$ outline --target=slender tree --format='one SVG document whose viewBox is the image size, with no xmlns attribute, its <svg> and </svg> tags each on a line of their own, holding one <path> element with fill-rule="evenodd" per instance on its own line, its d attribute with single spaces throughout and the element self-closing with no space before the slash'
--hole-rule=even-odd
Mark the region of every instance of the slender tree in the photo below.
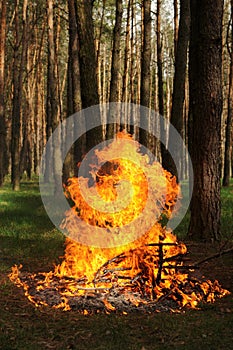
<svg viewBox="0 0 233 350">
<path fill-rule="evenodd" d="M 51 124 L 52 130 L 53 132 L 56 128 L 60 120 L 59 95 L 58 87 L 57 66 L 57 55 L 55 43 L 54 28 L 54 0 L 47 0 L 47 9 L 48 31 L 48 83 L 47 110 L 48 118 Z M 53 137 L 53 151 L 52 149 L 54 184 L 55 182 L 54 194 L 58 193 L 60 188 L 60 178 L 61 174 L 59 172 L 59 159 L 61 162 L 61 135 L 57 134 L 58 135 Z"/>
<path fill-rule="evenodd" d="M 103 0 L 101 17 L 100 22 L 99 30 L 98 35 L 96 39 L 97 45 L 96 43 L 97 49 L 96 48 L 97 64 L 97 73 L 98 89 L 101 102 L 104 102 L 104 90 L 103 92 L 101 81 L 102 81 L 101 76 L 101 63 L 102 59 L 101 54 L 101 43 L 103 31 L 104 24 L 104 20 L 106 7 L 106 0 Z"/>
<path fill-rule="evenodd" d="M 207 241 L 216 240 L 220 239 L 220 187 L 221 153 L 221 124 L 222 102 L 222 32 L 223 0 L 193 0 L 191 3 L 191 28 L 190 51 L 190 116 L 192 124 L 191 133 L 191 155 L 194 173 L 194 186 L 193 195 L 191 203 L 191 216 L 189 228 L 189 235 L 194 239 L 199 239 Z"/>
<path fill-rule="evenodd" d="M 174 16 L 174 54 L 176 57 L 177 51 L 178 34 L 179 27 L 179 23 L 178 6 L 178 0 L 173 0 Z M 186 2 L 188 2 L 187 0 Z"/>
<path fill-rule="evenodd" d="M 115 4 L 116 6 L 115 24 L 113 34 L 113 40 L 112 59 L 111 72 L 110 93 L 109 102 L 119 102 L 119 75 L 121 67 L 120 52 L 121 54 L 121 33 L 122 25 L 123 5 L 122 0 L 116 0 Z M 107 138 L 113 138 L 116 126 L 112 121 L 112 116 L 116 115 L 115 114 L 115 110 L 110 109 L 108 118 L 107 133 Z"/>
<path fill-rule="evenodd" d="M 134 103 L 136 102 L 135 93 L 135 88 L 134 83 L 135 73 L 134 69 L 135 61 L 135 46 L 138 47 L 139 47 L 139 45 L 137 46 L 137 38 L 135 22 L 136 22 L 135 17 L 135 2 L 136 1 L 132 0 L 131 13 L 131 24 L 130 43 L 130 53 L 131 51 L 130 60 L 130 102 Z M 138 81 L 138 86 L 140 86 L 140 81 Z M 136 41 L 136 46 L 135 44 Z"/>
<path fill-rule="evenodd" d="M 233 19 L 233 0 L 231 0 L 231 34 L 229 39 L 228 37 L 228 41 L 232 42 L 230 46 L 228 42 L 228 49 L 230 57 L 229 75 L 229 79 L 228 100 L 227 117 L 225 131 L 225 142 L 224 163 L 223 185 L 224 186 L 229 186 L 230 180 L 230 166 L 231 162 L 232 142 L 232 126 L 233 104 L 233 49 L 232 45 L 233 41 L 233 31 L 232 27 Z M 227 27 L 230 28 L 230 26 Z"/>
<path fill-rule="evenodd" d="M 128 88 L 129 74 L 129 70 L 130 50 L 130 16 L 131 4 L 131 0 L 128 1 L 127 11 L 126 30 L 125 45 L 124 64 L 123 78 L 122 93 L 122 98 L 124 102 L 127 102 L 128 100 Z"/>
<path fill-rule="evenodd" d="M 159 111 L 160 115 L 164 116 L 164 96 L 163 71 L 162 50 L 161 26 L 161 0 L 157 0 L 156 28 L 157 46 L 157 63 L 158 85 L 158 101 Z M 165 144 L 161 143 L 161 150 L 162 164 L 165 169 L 166 167 L 167 153 Z M 166 125 L 162 124 L 160 126 L 160 130 L 161 138 L 165 140 L 166 138 L 166 133 L 165 126 Z"/>
<path fill-rule="evenodd" d="M 144 24 L 143 27 L 143 39 L 142 46 L 141 67 L 141 104 L 149 108 L 150 104 L 150 84 L 151 78 L 150 74 L 151 68 L 151 16 L 151 0 L 144 0 L 143 3 L 143 14 L 144 12 L 143 19 Z"/>
<path fill-rule="evenodd" d="M 111 73 L 110 92 L 110 96 L 109 101 L 112 102 L 118 102 L 119 100 L 119 75 L 121 68 L 121 62 L 120 58 L 121 48 L 121 37 L 122 23 L 123 9 L 123 5 L 122 0 L 116 0 L 115 4 L 116 6 L 115 24 L 113 34 L 113 41 L 112 58 Z"/>
<path fill-rule="evenodd" d="M 175 59 L 175 70 L 173 88 L 172 101 L 171 120 L 170 118 L 171 123 L 176 129 L 183 138 L 184 135 L 184 112 L 185 88 L 186 75 L 187 61 L 187 54 L 189 38 L 190 26 L 190 5 L 189 1 L 185 0 L 180 0 L 180 17 L 178 35 L 177 47 Z M 181 172 L 182 160 L 182 156 L 180 153 L 181 145 L 173 143 L 173 139 L 169 138 L 169 149 L 173 148 L 177 156 L 177 160 L 180 157 L 179 168 L 178 170 L 171 158 L 167 155 L 166 161 L 168 163 L 166 168 L 174 175 L 177 177 L 177 171 Z"/>
<path fill-rule="evenodd" d="M 25 68 L 27 37 L 26 25 L 27 7 L 28 5 L 27 0 L 24 0 L 23 5 L 23 14 L 22 12 L 23 20 L 23 24 L 22 37 L 20 35 L 19 0 L 15 0 L 15 43 L 14 48 L 13 71 L 13 99 L 12 122 L 12 132 L 11 155 L 11 162 L 12 172 L 11 176 L 13 188 L 16 191 L 20 189 L 20 157 L 21 141 L 20 143 L 21 135 L 21 123 L 22 125 L 21 116 L 22 106 L 23 78 L 24 68 Z"/>
<path fill-rule="evenodd" d="M 164 105 L 163 92 L 164 94 L 163 87 L 163 78 L 162 59 L 162 48 L 161 29 L 161 0 L 158 0 L 157 3 L 157 23 L 156 21 L 157 26 L 156 30 L 157 40 L 157 56 L 158 76 L 158 91 L 159 109 L 159 113 L 162 115 L 164 115 Z"/>
<path fill-rule="evenodd" d="M 151 0 L 144 0 L 142 8 L 143 14 L 143 35 L 142 45 L 141 68 L 141 89 L 140 93 L 141 99 L 141 105 L 150 108 L 150 94 L 151 76 L 150 71 L 151 73 Z M 148 142 L 148 136 L 146 130 L 149 130 L 149 111 L 148 115 L 141 115 L 141 125 L 143 124 L 146 128 L 140 128 L 139 133 L 139 138 L 141 143 L 147 146 Z"/>
</svg>

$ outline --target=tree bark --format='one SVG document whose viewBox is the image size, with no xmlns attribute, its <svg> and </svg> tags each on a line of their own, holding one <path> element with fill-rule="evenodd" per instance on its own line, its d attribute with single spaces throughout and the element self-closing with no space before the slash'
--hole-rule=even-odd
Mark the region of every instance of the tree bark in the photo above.
<svg viewBox="0 0 233 350">
<path fill-rule="evenodd" d="M 128 90 L 129 74 L 129 70 L 130 50 L 130 14 L 131 4 L 131 0 L 128 1 L 127 11 L 126 30 L 125 46 L 124 65 L 123 81 L 122 92 L 122 98 L 123 102 L 128 102 Z"/>
<path fill-rule="evenodd" d="M 79 49 L 80 77 L 81 88 L 82 108 L 90 107 L 99 104 L 98 87 L 97 83 L 96 70 L 96 57 L 94 41 L 94 31 L 92 15 L 92 0 L 77 0 L 77 24 L 79 39 L 80 48 Z M 92 127 L 93 123 L 87 126 L 91 129 L 86 136 L 86 148 L 87 152 L 103 140 L 101 127 L 96 128 Z M 100 113 L 96 113 L 98 114 L 93 115 L 93 121 L 96 120 L 99 126 L 101 123 Z"/>
<path fill-rule="evenodd" d="M 15 44 L 14 49 L 13 72 L 13 99 L 12 122 L 12 134 L 11 153 L 12 171 L 11 178 L 12 182 L 13 190 L 18 191 L 20 188 L 20 152 L 21 144 L 20 140 L 21 136 L 21 108 L 23 85 L 23 75 L 25 64 L 26 45 L 27 43 L 26 32 L 27 0 L 24 0 L 23 5 L 23 30 L 21 39 L 20 37 L 19 10 L 19 0 L 15 0 Z"/>
<path fill-rule="evenodd" d="M 97 42 L 96 56 L 97 64 L 97 73 L 98 91 L 100 100 L 103 104 L 104 100 L 104 91 L 102 90 L 102 86 L 101 81 L 102 83 L 101 74 L 101 42 L 103 30 L 104 21 L 106 4 L 106 0 L 103 0 L 102 8 L 102 12 L 101 17 L 99 30 L 98 37 L 96 40 Z"/>
<path fill-rule="evenodd" d="M 174 0 L 173 2 L 174 14 L 174 55 L 176 58 L 177 50 L 178 37 L 179 23 L 178 6 L 178 0 Z M 190 1 L 186 1 L 187 4 Z M 181 17 L 181 14 L 180 15 Z"/>
<path fill-rule="evenodd" d="M 68 117 L 82 109 L 81 93 L 80 78 L 79 52 L 79 42 L 77 26 L 77 8 L 75 0 L 68 0 L 69 22 L 69 46 L 68 69 L 67 100 L 67 117 Z M 63 171 L 63 183 L 69 178 L 73 169 L 75 175 L 77 175 L 78 166 L 77 165 L 81 160 L 83 155 L 85 152 L 85 134 L 80 139 L 75 141 L 73 150 L 74 154 L 74 158 L 73 160 L 70 151 L 65 160 Z M 75 119 L 74 132 L 81 127 L 79 119 Z M 65 137 L 69 137 L 70 130 L 67 130 L 68 134 Z M 74 166 L 72 168 L 72 161 L 74 162 Z"/>
<path fill-rule="evenodd" d="M 130 37 L 131 35 L 130 42 L 130 52 L 131 50 L 130 59 L 130 101 L 131 103 L 135 103 L 136 101 L 135 94 L 134 79 L 136 74 L 135 73 L 135 66 L 134 68 L 135 62 L 135 45 L 136 47 L 136 52 L 139 45 L 137 47 L 138 42 L 137 41 L 137 35 L 135 27 L 135 5 L 134 1 L 132 1 L 131 12 L 131 32 Z M 131 127 L 131 134 L 133 131 L 133 127 Z M 140 82 L 138 79 L 138 84 L 140 87 Z M 137 55 L 137 59 L 139 59 L 138 57 Z M 136 41 L 136 46 L 135 44 Z M 139 98 L 140 100 L 140 95 Z"/>
<path fill-rule="evenodd" d="M 190 29 L 190 6 L 189 1 L 185 0 L 180 0 L 180 18 L 178 35 L 177 48 L 175 59 L 175 70 L 173 86 L 172 103 L 171 117 L 170 122 L 176 129 L 183 139 L 184 133 L 184 112 L 185 88 L 186 75 L 187 61 L 187 55 L 189 39 Z M 174 151 L 177 157 L 177 159 L 180 158 L 179 169 L 177 169 L 171 157 L 168 154 L 166 160 L 167 162 L 166 169 L 176 176 L 177 180 L 182 180 L 178 178 L 178 173 L 181 174 L 182 159 L 182 155 L 180 153 L 181 145 L 172 143 L 174 142 L 169 136 L 169 149 L 173 148 Z"/>
<path fill-rule="evenodd" d="M 162 51 L 161 30 L 161 0 L 157 0 L 157 19 L 156 23 L 157 49 L 157 63 L 158 85 L 158 96 L 159 114 L 163 116 L 164 116 L 164 99 L 163 80 Z M 161 142 L 161 149 L 162 165 L 165 169 L 166 165 L 167 153 L 166 149 L 166 145 Z M 166 134 L 165 125 L 161 123 L 160 128 L 160 132 L 161 138 L 165 140 L 166 138 Z"/>
<path fill-rule="evenodd" d="M 220 239 L 220 182 L 221 160 L 221 124 L 222 102 L 222 32 L 223 0 L 193 0 L 191 3 L 191 28 L 190 51 L 190 115 L 192 122 L 192 129 L 190 134 L 191 140 L 191 155 L 194 173 L 194 184 L 193 195 L 191 203 L 191 216 L 189 228 L 189 235 L 194 239 L 208 241 Z"/>
<path fill-rule="evenodd" d="M 151 77 L 150 73 L 151 69 L 151 11 L 151 0 L 144 0 L 142 9 L 143 13 L 143 25 L 142 44 L 141 69 L 141 87 L 140 91 L 141 101 L 141 105 L 150 108 L 150 99 Z M 147 114 L 144 110 L 144 114 L 140 116 L 141 120 L 141 126 L 145 126 L 139 129 L 139 137 L 140 143 L 147 147 L 149 142 L 149 139 L 147 130 L 149 130 L 149 110 Z"/>
<path fill-rule="evenodd" d="M 6 33 L 6 0 L 1 0 L 0 5 L 0 13 L 1 11 L 0 18 L 0 186 L 3 184 L 4 178 L 7 172 L 7 154 L 6 135 L 6 131 L 5 108 L 4 90 L 5 86 L 5 55 Z"/>
<path fill-rule="evenodd" d="M 227 187 L 230 183 L 230 166 L 231 162 L 232 142 L 232 125 L 233 103 L 233 48 L 229 46 L 230 56 L 229 78 L 228 100 L 228 107 L 226 124 L 225 131 L 225 142 L 224 163 L 223 185 L 223 186 Z M 233 19 L 233 0 L 231 0 L 231 35 L 230 40 L 231 38 L 231 43 L 233 43 L 233 31 L 232 27 Z"/>
<path fill-rule="evenodd" d="M 120 51 L 121 53 L 121 31 L 122 25 L 123 5 L 122 0 L 116 0 L 115 5 L 116 5 L 115 24 L 113 34 L 113 42 L 112 57 L 111 74 L 110 91 L 110 95 L 109 102 L 119 102 L 119 75 L 121 68 Z M 116 123 L 114 123 L 112 118 L 115 114 L 115 110 L 112 111 L 110 107 L 108 118 L 107 133 L 107 139 L 113 138 L 116 131 L 117 131 L 117 127 Z"/>
<path fill-rule="evenodd" d="M 84 109 L 85 108 L 98 104 L 99 102 L 96 73 L 96 56 L 94 42 L 94 32 L 92 16 L 92 0 L 77 0 L 77 26 L 78 30 L 80 47 L 79 50 L 80 70 L 81 86 L 82 105 Z"/>
<path fill-rule="evenodd" d="M 47 113 L 48 113 L 48 117 L 51 122 L 52 132 L 55 130 L 59 123 L 60 119 L 59 91 L 58 88 L 57 63 L 57 56 L 55 43 L 54 30 L 54 0 L 47 0 L 47 9 L 48 31 L 48 93 L 47 102 L 48 106 Z M 61 175 L 59 172 L 59 163 L 61 160 L 61 135 L 57 134 L 58 135 L 53 137 L 53 146 L 52 155 L 53 163 L 54 189 L 55 196 L 60 190 L 60 179 Z"/>
</svg>

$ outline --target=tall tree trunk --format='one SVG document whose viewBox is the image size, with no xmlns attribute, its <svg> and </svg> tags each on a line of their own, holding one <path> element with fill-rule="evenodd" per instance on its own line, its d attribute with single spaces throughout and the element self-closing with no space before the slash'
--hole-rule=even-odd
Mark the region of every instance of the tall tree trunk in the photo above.
<svg viewBox="0 0 233 350">
<path fill-rule="evenodd" d="M 101 42 L 103 30 L 104 20 L 106 5 L 106 0 L 103 0 L 102 8 L 102 12 L 101 17 L 99 31 L 97 41 L 96 57 L 97 61 L 97 73 L 98 91 L 100 100 L 103 104 L 104 101 L 104 97 L 103 99 L 104 94 L 102 90 L 101 77 Z"/>
<path fill-rule="evenodd" d="M 141 90 L 140 94 L 141 98 L 141 105 L 150 108 L 150 92 L 151 78 L 150 74 L 151 54 L 151 0 L 144 0 L 142 9 L 143 13 L 143 37 L 142 44 L 141 69 Z M 147 130 L 149 130 L 149 113 L 144 112 L 140 117 L 141 119 L 141 126 L 144 126 L 144 128 L 140 128 L 139 133 L 139 139 L 141 144 L 147 146 L 149 141 L 148 138 L 148 134 Z"/>
<path fill-rule="evenodd" d="M 228 107 L 226 124 L 225 131 L 225 142 L 224 163 L 223 185 L 224 186 L 229 186 L 230 180 L 230 166 L 231 162 L 232 142 L 232 125 L 233 103 L 233 48 L 229 46 L 230 56 L 229 78 L 228 103 Z M 231 0 L 231 35 L 230 40 L 231 38 L 231 43 L 233 43 L 233 30 L 232 26 L 233 20 L 233 0 Z"/>
<path fill-rule="evenodd" d="M 137 34 L 136 36 L 134 25 L 135 27 L 135 4 L 133 0 L 132 0 L 131 15 L 131 32 L 130 49 L 131 53 L 130 62 L 130 101 L 131 103 L 135 103 L 135 98 L 134 83 L 135 71 L 134 73 L 135 54 L 135 46 L 134 44 L 135 40 L 135 36 L 137 39 Z M 131 134 L 133 130 L 133 129 L 131 126 Z M 138 80 L 138 84 L 140 85 L 140 83 Z"/>
<path fill-rule="evenodd" d="M 157 0 L 157 18 L 156 25 L 157 47 L 157 63 L 158 85 L 158 96 L 159 114 L 163 116 L 164 116 L 164 98 L 163 93 L 164 95 L 163 86 L 163 69 L 162 54 L 162 50 L 161 29 L 161 0 Z M 165 169 L 166 166 L 166 160 L 167 156 L 166 145 L 162 143 L 161 144 L 161 148 L 162 164 Z M 166 125 L 162 124 L 160 126 L 160 130 L 161 138 L 165 140 L 166 138 L 166 133 L 165 126 Z"/>
<path fill-rule="evenodd" d="M 25 65 L 26 75 L 27 79 L 24 80 L 24 84 L 25 98 L 24 102 L 22 106 L 22 145 L 20 153 L 20 175 L 25 171 L 28 179 L 31 179 L 32 171 L 32 159 L 33 155 L 32 138 L 35 134 L 33 131 L 32 126 L 34 126 L 34 110 L 33 106 L 34 100 L 35 80 L 33 72 L 33 68 L 36 64 L 35 59 L 35 55 L 32 54 L 31 49 L 31 39 L 34 34 L 29 26 L 32 20 L 32 13 L 29 6 L 27 10 L 27 4 L 24 9 L 23 22 L 23 26 L 25 26 L 25 32 L 24 36 L 25 40 Z M 26 12 L 29 12 L 27 17 Z"/>
<path fill-rule="evenodd" d="M 82 104 L 82 108 L 90 107 L 99 104 L 98 87 L 97 83 L 96 70 L 96 57 L 94 41 L 94 31 L 92 15 L 92 0 L 77 0 L 77 25 L 80 45 L 79 52 L 80 74 L 81 92 Z M 89 150 L 102 141 L 102 127 L 95 128 L 91 126 L 94 124 L 94 118 L 97 124 L 101 125 L 100 113 L 96 113 L 98 114 L 93 115 L 93 124 L 91 121 L 87 128 L 91 129 L 86 136 L 86 144 L 87 150 Z"/>
<path fill-rule="evenodd" d="M 221 124 L 222 102 L 222 32 L 223 0 L 193 0 L 191 3 L 191 28 L 190 51 L 190 115 L 192 120 L 191 145 L 191 155 L 194 173 L 194 184 L 193 195 L 191 203 L 191 216 L 189 228 L 189 235 L 194 239 L 209 241 L 220 239 L 220 183 L 221 161 Z"/>
<path fill-rule="evenodd" d="M 171 123 L 176 129 L 183 139 L 184 133 L 184 111 L 185 89 L 186 74 L 187 62 L 187 53 L 189 40 L 190 26 L 190 5 L 189 1 L 185 0 L 180 0 L 180 18 L 178 36 L 177 48 L 175 60 L 175 70 L 173 88 L 172 102 L 171 119 Z M 182 155 L 180 155 L 181 145 L 177 144 L 178 143 L 174 144 L 173 140 L 169 137 L 169 149 L 173 148 L 178 160 L 179 154 L 180 156 L 179 169 L 177 169 L 174 163 L 169 155 L 167 155 L 167 164 L 166 168 L 175 176 L 179 173 L 181 174 L 182 159 Z"/>
<path fill-rule="evenodd" d="M 15 19 L 14 17 L 15 25 L 15 36 L 13 64 L 13 106 L 12 113 L 11 146 L 11 177 L 12 185 L 14 190 L 19 190 L 20 186 L 20 171 L 19 169 L 20 153 L 20 98 L 19 94 L 21 93 L 19 89 L 19 66 L 18 68 L 19 61 L 20 49 L 19 44 L 20 46 L 19 29 L 19 0 L 15 0 Z"/>
<path fill-rule="evenodd" d="M 162 49 L 161 30 L 161 0 L 158 0 L 157 3 L 157 26 L 156 30 L 157 40 L 157 56 L 158 76 L 158 91 L 159 109 L 159 113 L 162 115 L 164 115 L 164 107 L 163 88 L 163 78 L 162 59 Z"/>
<path fill-rule="evenodd" d="M 79 37 L 80 47 L 79 51 L 80 67 L 81 89 L 82 103 L 82 107 L 85 108 L 98 104 L 99 102 L 96 74 L 96 56 L 94 42 L 94 32 L 92 16 L 92 0 L 77 0 L 77 24 Z"/>
<path fill-rule="evenodd" d="M 35 130 L 34 139 L 34 160 L 33 158 L 34 163 L 33 168 L 35 174 L 39 174 L 39 168 L 42 150 L 44 147 L 44 131 L 43 127 L 44 111 L 45 104 L 44 103 L 44 73 L 43 75 L 44 70 L 44 66 L 42 62 L 42 58 L 44 54 L 45 49 L 44 48 L 45 35 L 47 23 L 47 18 L 45 18 L 42 25 L 41 32 L 35 27 L 35 42 L 37 43 L 38 47 L 37 51 L 36 60 L 38 63 L 35 74 L 34 83 L 35 94 L 33 104 L 34 102 L 34 126 L 31 128 Z"/>
<path fill-rule="evenodd" d="M 106 44 L 104 44 L 103 47 L 103 52 L 102 69 L 103 74 L 102 83 L 102 91 L 103 103 L 106 103 L 107 101 L 107 57 L 106 48 Z"/>
<path fill-rule="evenodd" d="M 115 24 L 113 34 L 113 42 L 112 57 L 111 74 L 110 91 L 110 95 L 109 102 L 119 102 L 119 75 L 121 67 L 120 53 L 121 51 L 121 29 L 122 25 L 123 5 L 122 0 L 116 0 L 115 5 L 116 5 Z M 114 118 L 116 111 L 110 108 L 108 119 L 107 132 L 107 139 L 113 138 L 116 131 L 117 127 L 116 123 L 114 123 Z"/>
<path fill-rule="evenodd" d="M 173 0 L 174 16 L 174 55 L 176 58 L 177 50 L 178 37 L 179 23 L 178 6 L 178 0 Z M 190 1 L 186 1 L 187 3 Z"/>
<path fill-rule="evenodd" d="M 77 26 L 77 8 L 75 0 L 68 0 L 69 22 L 69 46 L 68 69 L 67 99 L 67 117 L 68 117 L 82 109 L 82 104 L 81 97 L 79 57 L 78 53 L 79 51 L 79 42 Z M 72 160 L 72 156 L 70 151 L 65 160 L 63 171 L 63 180 L 65 183 L 73 170 L 76 176 L 78 168 L 77 166 L 78 162 L 80 162 L 85 151 L 85 134 L 81 138 L 74 143 L 74 157 L 73 161 L 74 163 L 74 167 L 71 166 Z M 79 125 L 80 120 L 75 119 L 74 132 L 78 131 L 83 126 Z M 70 133 L 70 130 L 67 129 L 67 132 Z M 65 137 L 69 137 L 68 133 Z"/>
<path fill-rule="evenodd" d="M 125 47 L 124 66 L 123 80 L 122 93 L 122 98 L 123 102 L 127 102 L 128 100 L 128 87 L 129 69 L 129 65 L 130 55 L 129 57 L 130 51 L 130 14 L 131 4 L 131 0 L 128 1 L 127 12 L 126 30 Z"/>
<path fill-rule="evenodd" d="M 11 175 L 13 190 L 18 191 L 20 188 L 20 154 L 21 118 L 21 108 L 23 85 L 23 75 L 25 64 L 25 58 L 27 40 L 26 35 L 26 27 L 27 5 L 27 0 L 24 0 L 23 5 L 23 30 L 21 39 L 20 37 L 19 10 L 19 0 L 15 0 L 15 44 L 14 49 L 13 72 L 13 99 L 12 122 L 12 138 L 11 151 L 12 173 Z"/>
<path fill-rule="evenodd" d="M 48 98 L 48 109 L 47 111 L 50 122 L 51 120 L 52 132 L 55 130 L 59 123 L 60 119 L 59 96 L 58 86 L 57 67 L 57 58 L 54 33 L 54 0 L 47 0 L 47 9 L 48 31 Z M 58 135 L 53 137 L 53 150 L 52 150 L 54 185 L 54 194 L 59 193 L 60 187 L 60 179 L 61 175 L 59 172 L 59 163 L 61 160 L 61 135 L 57 134 Z"/>
<path fill-rule="evenodd" d="M 6 32 L 6 0 L 1 0 L 0 5 L 0 62 L 0 186 L 3 184 L 4 178 L 7 172 L 7 160 L 6 156 L 7 154 L 6 135 L 6 131 L 5 108 L 4 94 L 5 82 L 5 54 Z"/>
</svg>

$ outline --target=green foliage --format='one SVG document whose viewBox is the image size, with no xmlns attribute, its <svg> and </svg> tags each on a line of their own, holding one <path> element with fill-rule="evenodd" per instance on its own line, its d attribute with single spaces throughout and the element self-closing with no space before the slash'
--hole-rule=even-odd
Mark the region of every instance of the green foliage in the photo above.
<svg viewBox="0 0 233 350">
<path fill-rule="evenodd" d="M 102 38 L 101 38 L 103 43 L 108 43 L 111 45 L 113 31 L 115 20 L 115 0 L 107 0 L 105 5 L 103 22 L 102 31 Z M 93 16 L 95 31 L 95 35 L 98 39 L 99 36 L 101 24 L 101 18 L 102 18 L 104 2 L 99 0 L 94 2 L 93 12 Z"/>
</svg>

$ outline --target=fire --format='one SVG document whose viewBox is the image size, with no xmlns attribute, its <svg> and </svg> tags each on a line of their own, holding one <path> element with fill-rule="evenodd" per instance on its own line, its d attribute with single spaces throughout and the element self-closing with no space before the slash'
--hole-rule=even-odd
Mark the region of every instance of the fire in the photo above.
<svg viewBox="0 0 233 350">
<path fill-rule="evenodd" d="M 107 312 L 114 312 L 119 308 L 124 315 L 128 310 L 125 305 L 130 305 L 138 308 L 142 306 L 147 310 L 155 310 L 165 299 L 168 303 L 170 308 L 185 307 L 195 308 L 200 301 L 213 302 L 216 296 L 223 296 L 230 292 L 221 288 L 217 281 L 199 281 L 189 276 L 189 268 L 185 267 L 182 258 L 187 252 L 187 248 L 182 242 L 178 242 L 176 236 L 162 225 L 162 217 L 169 219 L 181 196 L 180 189 L 175 179 L 169 172 L 165 171 L 157 161 L 151 162 L 148 156 L 141 154 L 139 144 L 132 140 L 130 136 L 122 131 L 112 143 L 101 150 L 96 150 L 95 154 L 98 160 L 97 164 L 93 164 L 90 171 L 95 185 L 90 185 L 88 177 L 71 178 L 65 189 L 65 194 L 72 203 L 72 207 L 65 213 L 65 217 L 61 225 L 68 233 L 64 258 L 61 264 L 48 273 L 32 274 L 22 274 L 19 267 L 13 267 L 9 278 L 19 286 L 23 287 L 29 300 L 37 306 L 42 305 L 48 305 L 66 310 L 77 308 L 86 315 L 91 300 L 94 298 L 96 313 L 103 309 Z M 96 244 L 91 246 L 83 244 L 91 237 Z M 79 226 L 80 219 L 85 223 L 86 230 Z M 124 158 L 120 158 L 118 154 L 124 154 Z"/>
</svg>

